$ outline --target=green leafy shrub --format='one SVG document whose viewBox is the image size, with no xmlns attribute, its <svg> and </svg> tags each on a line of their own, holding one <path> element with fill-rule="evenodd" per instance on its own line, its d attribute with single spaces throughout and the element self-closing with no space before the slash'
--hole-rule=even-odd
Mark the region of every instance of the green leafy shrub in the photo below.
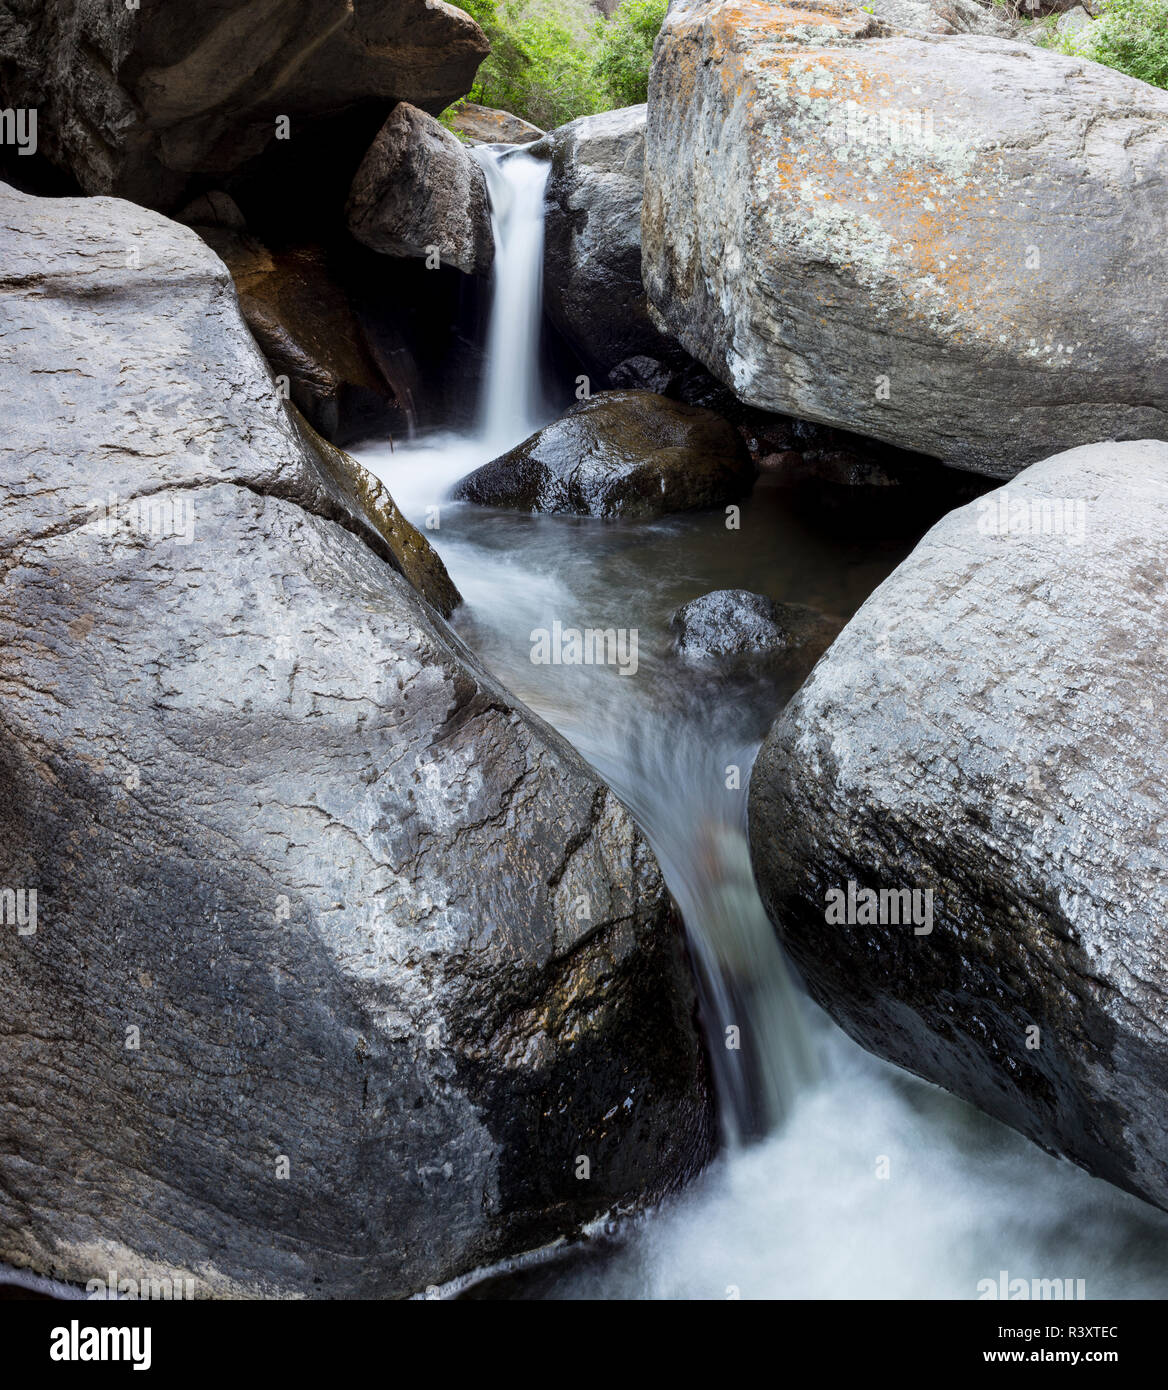
<svg viewBox="0 0 1168 1390">
<path fill-rule="evenodd" d="M 604 109 L 605 95 L 594 71 L 594 58 L 603 22 L 587 0 L 469 0 L 465 7 L 485 31 L 493 49 L 480 69 L 469 99 L 483 105 L 507 110 L 547 130 L 581 115 Z"/>
<path fill-rule="evenodd" d="M 586 0 L 468 0 L 461 6 L 478 22 L 491 42 L 491 53 L 481 66 L 468 100 L 511 112 L 547 130 L 581 116 L 645 101 L 653 44 L 665 16 L 668 0 L 624 0 L 607 22 Z"/>
<path fill-rule="evenodd" d="M 1090 26 L 1064 38 L 1058 46 L 1062 52 L 1088 58 L 1155 86 L 1168 89 L 1168 0 L 1109 0 L 1099 19 Z"/>
<path fill-rule="evenodd" d="M 623 0 L 602 32 L 594 70 L 606 92 L 612 106 L 619 107 L 639 104 L 647 100 L 648 78 L 654 42 L 666 15 L 669 0 Z"/>
</svg>

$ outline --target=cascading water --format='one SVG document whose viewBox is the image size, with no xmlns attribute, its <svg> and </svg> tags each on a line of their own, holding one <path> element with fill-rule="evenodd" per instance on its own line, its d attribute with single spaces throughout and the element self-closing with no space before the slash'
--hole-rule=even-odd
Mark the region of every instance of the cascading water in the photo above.
<svg viewBox="0 0 1168 1390">
<path fill-rule="evenodd" d="M 478 147 L 471 152 L 485 172 L 490 200 L 495 255 L 481 427 L 484 442 L 499 452 L 521 440 L 545 422 L 539 353 L 542 316 L 543 201 L 550 165 L 520 147 L 496 146 Z"/>
<path fill-rule="evenodd" d="M 679 603 L 715 588 L 747 587 L 848 617 L 904 554 L 879 541 L 846 544 L 801 522 L 764 477 L 742 508 L 740 531 L 728 533 L 718 512 L 629 525 L 505 513 L 443 501 L 453 482 L 544 424 L 539 359 L 543 189 L 548 167 L 523 150 L 493 148 L 477 154 L 487 172 L 496 238 L 495 283 L 481 424 L 474 436 L 436 435 L 403 448 L 367 448 L 360 457 L 386 482 L 402 510 L 422 527 L 438 505 L 441 528 L 428 530 L 466 601 L 454 618 L 461 636 L 516 695 L 570 739 L 632 810 L 650 840 L 687 924 L 728 1147 L 726 1153 L 691 1190 L 637 1226 L 613 1255 L 566 1264 L 536 1279 L 531 1290 L 552 1297 L 759 1297 L 976 1297 L 977 1281 L 1006 1269 L 1020 1277 L 1085 1277 L 1090 1297 L 1168 1294 L 1164 1250 L 1168 1219 L 1059 1160 L 936 1089 L 861 1052 L 793 986 L 754 886 L 745 833 L 744 791 L 758 740 L 789 690 L 704 675 L 683 667 L 670 645 L 668 616 Z M 639 666 L 631 677 L 610 666 L 546 666 L 532 661 L 531 632 L 562 625 L 638 632 Z"/>
</svg>

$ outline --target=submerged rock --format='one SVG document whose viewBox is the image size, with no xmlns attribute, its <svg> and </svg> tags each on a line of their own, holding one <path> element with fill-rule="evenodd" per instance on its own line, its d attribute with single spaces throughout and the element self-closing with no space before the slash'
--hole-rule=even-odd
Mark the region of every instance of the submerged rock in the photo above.
<svg viewBox="0 0 1168 1390">
<path fill-rule="evenodd" d="M 859 1043 L 966 1098 L 1053 1151 L 1163 1207 L 1168 1207 L 1168 884 L 1168 699 L 1163 621 L 1163 577 L 1168 567 L 1168 443 L 1134 442 L 1087 446 L 1053 457 L 941 521 L 857 613 L 769 733 L 755 765 L 750 791 L 751 850 L 764 903 L 815 997 Z"/>
<path fill-rule="evenodd" d="M 1103 439 L 1168 435 L 1168 221 L 1168 93 L 1096 64 L 992 37 L 903 32 L 844 0 L 818 0 L 810 7 L 674 0 L 655 49 L 646 136 L 643 273 L 657 324 L 751 405 L 840 426 L 967 469 L 1005 478 L 1054 450 Z"/>
<path fill-rule="evenodd" d="M 79 3 L 75 0 L 43 0 L 40 4 L 7 6 L 0 32 L 0 105 L 39 108 L 38 147 L 90 193 L 114 193 L 152 207 L 174 208 L 192 176 L 228 174 L 285 139 L 301 143 L 315 120 L 364 104 L 407 101 L 436 113 L 468 91 L 490 44 L 476 22 L 453 5 L 425 0 L 329 0 L 219 0 L 213 5 Z M 350 156 L 333 138 L 325 155 L 332 163 Z"/>
<path fill-rule="evenodd" d="M 527 144 L 543 138 L 545 132 L 531 123 L 509 112 L 486 107 L 470 102 L 463 102 L 451 117 L 451 126 L 464 140 L 473 145 L 482 144 Z"/>
<path fill-rule="evenodd" d="M 670 626 L 678 652 L 691 661 L 718 659 L 772 660 L 800 654 L 809 670 L 840 630 L 840 624 L 806 605 L 779 603 L 764 595 L 744 590 L 716 590 L 685 603 L 671 615 Z"/>
<path fill-rule="evenodd" d="M 291 420 L 241 319 L 227 270 L 194 233 L 121 201 L 34 199 L 0 188 L 0 292 L 4 321 L 0 624 L 0 883 L 20 893 L 22 927 L 6 924 L 0 946 L 0 1008 L 21 1026 L 7 1039 L 0 1104 L 0 1261 L 78 1283 L 115 1269 L 195 1281 L 199 1294 L 371 1297 L 403 1295 L 544 1242 L 615 1205 L 658 1197 L 705 1161 L 715 1133 L 680 926 L 654 859 L 626 811 L 568 745 L 499 687 L 389 562 L 388 518 L 362 511 L 368 488 Z M 127 268 L 125 245 L 141 247 L 141 265 Z"/>
<path fill-rule="evenodd" d="M 453 498 L 503 508 L 640 520 L 674 512 L 721 505 L 748 492 L 755 470 L 734 428 L 711 411 L 686 405 L 649 392 L 611 391 L 593 396 L 513 449 L 467 476 L 454 488 Z"/>
<path fill-rule="evenodd" d="M 545 309 L 554 324 L 593 370 L 606 374 L 628 357 L 660 357 L 674 347 L 650 320 L 641 273 L 641 213 L 643 192 L 646 107 L 642 105 L 581 118 L 553 131 L 548 138 L 552 164 L 547 189 L 544 270 Z"/>
<path fill-rule="evenodd" d="M 490 268 L 495 254 L 487 188 L 483 171 L 455 136 L 430 115 L 402 102 L 385 122 L 356 173 L 346 210 L 350 231 L 360 242 L 385 255 L 425 259 L 435 247 L 442 262 L 468 273 L 485 274 Z"/>
</svg>

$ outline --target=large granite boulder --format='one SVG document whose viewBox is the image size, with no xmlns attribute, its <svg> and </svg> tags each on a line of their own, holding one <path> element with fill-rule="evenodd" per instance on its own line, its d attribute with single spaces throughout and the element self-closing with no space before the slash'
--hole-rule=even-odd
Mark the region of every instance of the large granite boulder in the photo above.
<svg viewBox="0 0 1168 1390">
<path fill-rule="evenodd" d="M 358 240 L 375 251 L 397 257 L 425 258 L 432 247 L 437 248 L 441 262 L 469 273 L 486 274 L 494 260 L 494 245 L 485 173 L 456 137 L 431 116 L 406 103 L 400 103 L 386 121 L 356 172 L 346 211 L 350 231 Z"/>
<path fill-rule="evenodd" d="M 655 862 L 626 811 L 565 743 L 496 684 L 396 568 L 345 456 L 319 450 L 288 414 L 240 316 L 227 270 L 193 232 L 113 199 L 39 200 L 0 189 L 0 373 L 6 406 L 0 526 L 0 759 L 6 791 L 0 816 L 0 999 L 8 1029 L 0 1094 L 0 1260 L 74 1282 L 97 1276 L 193 1278 L 200 1294 L 380 1297 L 406 1294 L 545 1241 L 614 1205 L 658 1197 L 709 1154 L 714 1129 L 680 928 Z"/>
<path fill-rule="evenodd" d="M 671 400 L 647 391 L 606 391 L 590 398 L 503 455 L 469 474 L 454 487 L 453 498 L 501 508 L 551 514 L 577 514 L 603 518 L 646 519 L 674 512 L 717 506 L 745 495 L 756 473 L 735 428 L 712 411 Z"/>
<path fill-rule="evenodd" d="M 942 520 L 856 614 L 768 734 L 749 788 L 752 853 L 764 903 L 815 997 L 862 1045 L 960 1094 L 1048 1148 L 1165 1208 L 1168 1203 L 1168 703 L 1163 577 L 1168 569 L 1168 443 L 1146 441 L 1085 446 L 1054 457 Z"/>
<path fill-rule="evenodd" d="M 552 132 L 545 143 L 552 159 L 545 199 L 544 303 L 547 315 L 590 367 L 605 376 L 626 359 L 646 356 L 658 358 L 678 350 L 650 320 L 641 273 L 641 215 L 643 191 L 646 107 L 641 105 L 580 118 Z"/>
<path fill-rule="evenodd" d="M 152 207 L 174 208 L 192 175 L 222 175 L 239 168 L 279 138 L 296 143 L 313 121 L 364 104 L 387 108 L 401 99 L 436 113 L 468 90 L 490 45 L 468 14 L 442 0 L 219 0 L 214 5 L 113 3 L 109 0 L 48 0 L 37 5 L 11 4 L 0 12 L 0 105 L 39 108 L 40 148 L 88 192 L 117 194 Z"/>
<path fill-rule="evenodd" d="M 643 273 L 657 324 L 751 405 L 831 424 L 1000 478 L 1060 448 L 1107 438 L 1160 437 L 1168 433 L 1168 159 L 1168 93 L 1103 67 L 995 37 L 902 30 L 843 0 L 785 6 L 760 0 L 743 5 L 675 0 L 655 49 L 646 136 Z"/>
</svg>

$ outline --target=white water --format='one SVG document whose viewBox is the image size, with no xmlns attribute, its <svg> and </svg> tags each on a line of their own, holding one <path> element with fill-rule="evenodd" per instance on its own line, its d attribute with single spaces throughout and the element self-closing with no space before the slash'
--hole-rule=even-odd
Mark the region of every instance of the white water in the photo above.
<svg viewBox="0 0 1168 1390">
<path fill-rule="evenodd" d="M 1168 1218 L 1039 1149 L 939 1090 L 861 1052 L 793 985 L 754 888 L 744 836 L 744 792 L 726 788 L 725 769 L 737 764 L 744 788 L 757 741 L 785 693 L 770 688 L 696 683 L 678 665 L 668 642 L 667 615 L 680 602 L 717 587 L 748 587 L 847 616 L 900 557 L 875 543 L 863 554 L 805 527 L 762 482 L 743 509 L 743 531 L 728 534 L 715 514 L 628 525 L 505 514 L 442 500 L 455 480 L 522 438 L 540 423 L 539 295 L 542 177 L 531 156 L 499 156 L 487 155 L 499 245 L 484 421 L 476 437 L 437 436 L 396 451 L 374 447 L 361 453 L 415 523 L 424 526 L 430 505 L 441 504 L 441 529 L 428 531 L 466 600 L 455 621 L 462 636 L 519 697 L 568 737 L 632 809 L 653 845 L 691 936 L 728 1148 L 703 1178 L 682 1196 L 638 1223 L 613 1254 L 567 1262 L 539 1279 L 533 1291 L 550 1297 L 975 1297 L 979 1279 L 1085 1278 L 1088 1297 L 1168 1295 Z M 558 620 L 566 626 L 636 628 L 640 637 L 640 669 L 629 679 L 612 668 L 535 666 L 530 659 L 530 631 Z M 742 1029 L 741 1051 L 723 1046 L 728 1025 Z"/>
<path fill-rule="evenodd" d="M 544 230 L 543 199 L 550 168 L 548 161 L 535 158 L 522 147 L 490 146 L 471 151 L 485 171 L 489 194 L 496 252 L 493 270 L 493 299 L 487 347 L 487 364 L 481 427 L 482 441 L 496 454 L 526 437 L 546 422 L 540 375 L 539 351 L 542 314 L 542 269 Z"/>
</svg>

